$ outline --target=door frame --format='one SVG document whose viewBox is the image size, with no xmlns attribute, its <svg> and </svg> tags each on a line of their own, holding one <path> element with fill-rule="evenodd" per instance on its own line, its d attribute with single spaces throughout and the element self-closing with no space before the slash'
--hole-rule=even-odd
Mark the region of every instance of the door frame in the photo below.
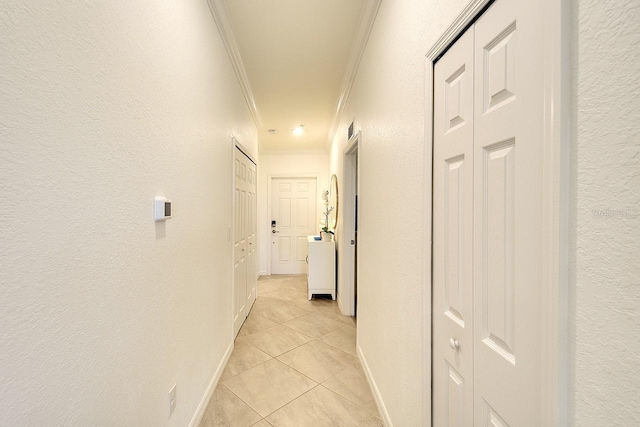
<svg viewBox="0 0 640 427">
<path fill-rule="evenodd" d="M 309 179 L 314 178 L 316 179 L 316 203 L 318 199 L 320 180 L 320 174 L 314 173 L 309 174 L 307 173 L 277 173 L 268 175 L 267 180 L 267 184 L 268 188 L 267 193 L 267 206 L 268 218 L 271 218 L 272 212 L 272 180 L 280 178 L 286 179 L 299 178 Z M 272 245 L 267 244 L 268 249 L 267 254 L 268 261 L 267 272 L 268 276 L 272 274 Z M 271 228 L 270 224 L 272 219 L 268 219 L 269 224 L 266 229 L 267 230 L 265 234 L 267 242 L 271 242 L 270 232 Z M 319 210 L 316 208 L 316 224 L 319 224 Z"/>
<path fill-rule="evenodd" d="M 350 245 L 349 241 L 355 237 L 355 227 L 356 223 L 355 214 L 355 205 L 351 202 L 359 192 L 359 168 L 360 154 L 359 145 L 361 141 L 361 130 L 352 136 L 343 152 L 343 163 L 342 216 L 339 220 L 342 224 L 343 230 L 340 234 L 341 238 L 338 242 L 339 248 L 338 252 L 342 258 L 338 272 L 340 278 L 339 282 L 337 299 L 339 307 L 343 315 L 355 316 L 355 288 L 357 273 L 357 267 L 355 266 L 357 245 Z M 358 167 L 356 168 L 352 161 L 354 157 Z"/>
<path fill-rule="evenodd" d="M 258 188 L 257 184 L 258 170 L 258 164 L 256 159 L 251 155 L 249 150 L 242 145 L 235 136 L 232 136 L 230 149 L 231 175 L 231 224 L 228 228 L 227 233 L 227 238 L 229 245 L 229 249 L 231 253 L 231 276 L 230 325 L 232 343 L 235 339 L 234 328 L 234 313 L 235 291 L 235 254 L 233 245 L 235 229 L 236 229 L 235 214 L 236 205 L 235 200 L 235 187 L 236 183 L 235 164 L 235 150 L 237 149 L 256 165 L 256 203 L 258 198 Z M 259 260 L 259 253 L 255 258 Z M 257 297 L 257 287 L 256 285 L 256 299 Z M 257 231 L 257 223 L 256 228 Z"/>
<path fill-rule="evenodd" d="M 544 120 L 543 155 L 543 216 L 542 220 L 544 253 L 542 257 L 541 304 L 544 310 L 541 314 L 541 344 L 540 348 L 542 379 L 542 414 L 543 426 L 567 425 L 569 349 L 568 343 L 569 237 L 570 164 L 569 153 L 572 126 L 570 89 L 571 77 L 569 48 L 571 43 L 570 0 L 542 0 L 539 4 L 545 12 L 543 26 Z M 424 402 L 423 426 L 431 426 L 432 384 L 432 303 L 433 157 L 433 69 L 436 61 L 494 0 L 471 0 L 427 52 L 425 64 L 425 145 L 424 156 L 425 176 L 424 261 L 423 308 L 424 312 L 423 337 L 423 390 Z"/>
</svg>

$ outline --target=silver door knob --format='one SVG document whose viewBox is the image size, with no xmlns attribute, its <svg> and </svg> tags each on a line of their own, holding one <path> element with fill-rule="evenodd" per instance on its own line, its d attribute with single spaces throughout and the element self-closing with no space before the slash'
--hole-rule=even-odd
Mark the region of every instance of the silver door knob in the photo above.
<svg viewBox="0 0 640 427">
<path fill-rule="evenodd" d="M 279 233 L 279 231 L 273 230 L 272 229 L 272 234 Z"/>
<path fill-rule="evenodd" d="M 450 338 L 449 343 L 450 347 L 455 350 L 459 349 L 460 345 L 459 341 L 455 340 L 454 338 Z"/>
</svg>

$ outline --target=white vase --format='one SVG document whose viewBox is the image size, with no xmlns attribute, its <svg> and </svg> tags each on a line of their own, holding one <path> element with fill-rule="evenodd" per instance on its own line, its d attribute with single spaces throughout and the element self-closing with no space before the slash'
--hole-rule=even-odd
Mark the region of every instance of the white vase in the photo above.
<svg viewBox="0 0 640 427">
<path fill-rule="evenodd" d="M 328 242 L 332 241 L 332 239 L 333 235 L 331 233 L 322 231 L 321 233 L 321 237 L 322 241 L 326 241 Z"/>
</svg>

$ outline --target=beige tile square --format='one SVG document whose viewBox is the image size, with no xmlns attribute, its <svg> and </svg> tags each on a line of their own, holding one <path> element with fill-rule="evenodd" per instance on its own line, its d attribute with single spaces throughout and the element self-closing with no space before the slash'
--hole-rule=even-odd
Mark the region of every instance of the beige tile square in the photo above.
<svg viewBox="0 0 640 427">
<path fill-rule="evenodd" d="M 297 348 L 278 357 L 279 360 L 314 380 L 320 383 L 348 366 L 360 364 L 354 356 L 315 340 L 308 343 Z"/>
<path fill-rule="evenodd" d="M 357 357 L 356 346 L 356 328 L 350 325 L 346 325 L 341 328 L 327 334 L 320 338 L 321 341 Z"/>
<path fill-rule="evenodd" d="M 241 340 L 253 346 L 274 357 L 278 356 L 312 340 L 312 338 L 283 326 L 279 326 L 250 335 Z"/>
<path fill-rule="evenodd" d="M 240 330 L 237 337 L 240 338 L 245 337 L 254 333 L 258 332 L 274 327 L 279 324 L 268 319 L 253 312 L 253 309 L 249 316 L 245 321 Z"/>
<path fill-rule="evenodd" d="M 258 289 L 258 296 L 259 298 L 266 294 L 279 290 L 281 287 L 278 282 L 270 280 L 271 281 L 263 280 L 259 280 L 257 285 Z"/>
<path fill-rule="evenodd" d="M 271 299 L 273 298 L 266 298 L 262 296 L 261 296 L 256 299 L 256 300 L 249 314 L 251 315 L 262 309 L 265 309 L 275 305 L 280 305 L 282 301 Z"/>
<path fill-rule="evenodd" d="M 307 284 L 307 278 L 305 274 L 301 276 L 293 276 L 288 279 L 284 284 L 285 288 L 293 289 L 302 292 L 306 292 L 308 287 Z"/>
<path fill-rule="evenodd" d="M 252 369 L 225 381 L 224 385 L 261 415 L 264 417 L 314 387 L 317 383 L 277 360 L 273 359 Z"/>
<path fill-rule="evenodd" d="M 284 323 L 283 325 L 306 335 L 312 336 L 317 338 L 327 334 L 332 331 L 342 327 L 344 323 L 335 321 L 328 318 L 317 313 L 312 313 L 294 319 Z"/>
<path fill-rule="evenodd" d="M 333 320 L 338 321 L 344 324 L 353 324 L 352 317 L 343 315 L 338 307 L 337 303 L 334 304 L 321 306 L 316 312 L 324 316 Z"/>
<path fill-rule="evenodd" d="M 300 290 L 293 288 L 284 288 L 272 292 L 266 293 L 263 296 L 266 298 L 270 298 L 285 301 L 304 298 L 307 294 L 304 290 Z"/>
<path fill-rule="evenodd" d="M 220 380 L 224 380 L 239 374 L 256 366 L 272 358 L 272 357 L 264 352 L 240 339 L 235 341 L 234 349 Z"/>
<path fill-rule="evenodd" d="M 259 421 L 262 417 L 252 409 L 223 385 L 218 385 L 211 399 L 199 427 L 216 427 L 220 426 L 247 427 L 254 425 L 255 422 Z"/>
<path fill-rule="evenodd" d="M 336 304 L 336 302 L 331 300 L 319 299 L 321 300 L 316 299 L 308 300 L 307 293 L 302 297 L 286 301 L 287 304 L 295 306 L 306 310 L 310 312 L 320 311 L 319 310 L 324 307 L 329 307 Z"/>
<path fill-rule="evenodd" d="M 310 313 L 303 309 L 274 300 L 267 302 L 268 298 L 255 303 L 252 312 L 278 323 L 282 323 L 304 315 Z M 258 302 L 265 302 L 262 304 L 258 305 Z"/>
<path fill-rule="evenodd" d="M 271 424 L 276 427 L 319 427 L 323 426 L 330 427 L 338 426 L 351 427 L 361 427 L 366 426 L 377 427 L 380 423 L 380 419 L 365 409 L 358 406 L 322 386 L 318 386 L 265 418 Z"/>
<path fill-rule="evenodd" d="M 273 275 L 269 276 L 263 276 L 259 279 L 258 284 L 259 293 L 268 293 L 280 290 L 286 289 L 302 291 L 306 291 L 307 285 L 306 275 Z"/>
<path fill-rule="evenodd" d="M 253 427 L 273 427 L 268 422 L 263 419 L 262 420 L 252 426 Z"/>
<path fill-rule="evenodd" d="M 359 364 L 354 364 L 339 372 L 324 382 L 323 386 L 335 392 L 343 397 L 377 415 L 377 407 L 367 380 L 363 371 Z"/>
</svg>

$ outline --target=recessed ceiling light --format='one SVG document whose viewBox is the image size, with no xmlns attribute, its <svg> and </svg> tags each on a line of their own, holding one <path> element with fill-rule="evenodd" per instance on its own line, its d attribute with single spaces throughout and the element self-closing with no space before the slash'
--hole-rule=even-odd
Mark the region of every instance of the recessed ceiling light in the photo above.
<svg viewBox="0 0 640 427">
<path fill-rule="evenodd" d="M 303 125 L 299 125 L 299 126 L 293 129 L 292 128 L 292 133 L 297 136 L 298 136 L 302 135 L 304 131 L 304 127 Z"/>
<path fill-rule="evenodd" d="M 274 135 L 278 134 L 278 130 L 274 129 L 269 129 L 268 132 L 269 134 Z"/>
</svg>

